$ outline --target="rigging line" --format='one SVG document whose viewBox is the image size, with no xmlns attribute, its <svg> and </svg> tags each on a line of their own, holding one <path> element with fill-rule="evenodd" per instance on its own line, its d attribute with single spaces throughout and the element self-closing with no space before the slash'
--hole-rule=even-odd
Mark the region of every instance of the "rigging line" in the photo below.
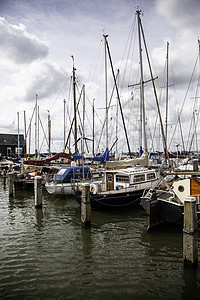
<svg viewBox="0 0 200 300">
<path fill-rule="evenodd" d="M 95 111 L 94 110 L 95 114 L 99 120 L 99 121 L 102 125 L 103 123 L 98 114 L 96 110 Z M 87 95 L 86 93 L 86 98 L 91 107 L 93 107 L 93 105 L 91 101 Z M 78 77 L 77 75 L 78 84 L 79 83 L 81 87 L 81 82 Z"/>
<path fill-rule="evenodd" d="M 200 55 L 198 55 L 196 60 L 195 63 L 192 73 L 188 86 L 186 92 L 181 108 L 180 112 L 179 113 L 181 116 L 183 109 L 184 105 L 189 91 L 189 89 L 191 85 L 194 74 L 196 67 L 198 59 L 198 56 Z M 170 148 L 172 142 L 174 138 L 175 132 L 177 128 L 178 122 L 178 121 L 177 119 L 174 130 L 170 143 L 168 147 Z"/>
<path fill-rule="evenodd" d="M 194 138 L 197 134 L 197 126 L 199 115 L 199 108 L 198 110 L 197 106 L 198 98 L 199 97 L 197 97 L 200 84 L 200 72 L 198 72 L 198 79 L 196 89 L 194 100 L 193 109 L 193 111 L 191 119 L 190 128 L 188 136 L 188 141 L 189 143 L 189 138 L 191 135 L 192 129 L 193 127 L 193 131 L 190 145 L 189 150 L 190 152 L 193 142 Z M 197 117 L 195 122 L 196 109 L 197 108 L 197 112 L 198 112 Z M 196 141 L 196 148 L 198 148 L 197 142 L 197 138 Z M 200 63 L 200 56 L 199 58 L 199 65 Z"/>
<path fill-rule="evenodd" d="M 40 116 L 39 117 L 40 125 L 41 125 L 43 132 L 44 135 L 42 143 L 40 147 L 39 153 L 40 153 L 43 146 L 43 145 L 45 138 L 48 146 L 48 140 L 43 126 Z"/>
<path fill-rule="evenodd" d="M 106 118 L 105 116 L 101 131 L 98 143 L 96 148 L 98 149 L 100 144 L 103 132 L 106 122 Z M 109 103 L 107 109 L 109 110 L 111 106 L 111 102 L 113 97 L 115 86 L 115 85 L 114 83 L 110 98 Z M 116 75 L 116 80 L 117 80 L 119 73 L 119 68 L 118 71 Z"/>
<path fill-rule="evenodd" d="M 167 61 L 165 61 L 164 69 L 161 82 L 161 87 L 159 98 L 159 107 L 161 103 L 163 89 L 162 88 L 164 85 L 163 83 L 165 79 L 165 76 L 164 75 L 166 71 L 166 67 Z M 153 144 L 155 139 L 156 133 L 156 128 L 158 124 L 158 121 L 159 115 L 158 111 L 157 111 L 155 124 L 152 138 L 152 142 L 151 146 L 154 150 L 154 148 Z M 167 141 L 166 142 L 167 144 Z"/>
<path fill-rule="evenodd" d="M 49 110 L 50 112 L 58 99 L 61 93 L 67 84 L 67 83 L 69 79 L 70 77 L 71 79 L 71 75 L 69 76 L 68 77 L 65 82 L 63 86 L 59 92 L 51 107 Z"/>
<path fill-rule="evenodd" d="M 160 122 L 162 135 L 164 144 L 166 151 L 167 159 L 169 162 L 169 158 L 167 148 L 166 141 L 165 137 L 164 130 L 162 122 L 162 119 L 160 111 L 158 99 L 155 85 L 155 81 L 154 79 L 150 61 L 147 49 L 147 47 L 144 35 L 143 27 L 141 22 L 141 18 L 140 21 L 140 27 L 142 32 L 143 40 L 145 48 L 147 58 L 149 66 L 151 76 L 152 80 L 152 82 L 154 93 L 156 100 L 157 107 L 159 115 Z"/>
<path fill-rule="evenodd" d="M 111 67 L 114 81 L 115 83 L 116 90 L 119 104 L 120 112 L 121 112 L 122 120 L 124 127 L 124 129 L 126 137 L 127 145 L 130 157 L 132 157 L 129 143 L 128 138 L 128 137 L 125 124 L 124 118 L 122 110 L 121 102 L 120 99 L 117 85 L 115 76 L 113 66 L 110 52 L 107 39 L 106 40 L 106 45 L 109 57 Z"/>
</svg>

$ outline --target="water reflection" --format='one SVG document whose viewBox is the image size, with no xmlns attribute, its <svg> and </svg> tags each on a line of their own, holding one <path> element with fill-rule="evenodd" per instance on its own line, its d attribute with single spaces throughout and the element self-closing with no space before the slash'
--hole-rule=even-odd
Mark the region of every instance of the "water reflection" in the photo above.
<svg viewBox="0 0 200 300">
<path fill-rule="evenodd" d="M 199 295 L 200 283 L 198 276 L 199 278 L 199 271 L 197 267 L 193 267 L 192 265 L 185 265 L 183 268 L 183 280 L 184 282 L 182 294 L 182 298 L 183 300 L 187 300 L 191 298 L 194 299 L 199 299 Z"/>
<path fill-rule="evenodd" d="M 42 208 L 36 208 L 35 210 L 35 214 L 36 220 L 35 227 L 37 231 L 41 231 L 42 230 L 44 226 L 43 222 L 43 218 L 44 216 Z"/>
<path fill-rule="evenodd" d="M 82 232 L 81 230 L 82 236 L 82 250 L 84 257 L 84 258 L 88 259 L 91 258 L 92 254 L 92 238 L 91 227 L 82 227 Z"/>
</svg>

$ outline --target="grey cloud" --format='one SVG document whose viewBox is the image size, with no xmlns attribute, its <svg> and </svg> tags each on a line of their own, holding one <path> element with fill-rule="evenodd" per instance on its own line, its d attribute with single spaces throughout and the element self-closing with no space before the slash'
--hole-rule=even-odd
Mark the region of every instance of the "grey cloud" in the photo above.
<svg viewBox="0 0 200 300">
<path fill-rule="evenodd" d="M 10 60 L 17 64 L 27 64 L 32 62 L 36 60 L 45 58 L 48 54 L 48 47 L 37 39 L 26 32 L 26 28 L 22 25 L 14 26 L 8 23 L 5 18 L 0 18 L 0 39 L 1 41 L 0 46 L 0 50 L 3 54 L 5 56 Z"/>
<path fill-rule="evenodd" d="M 169 1 L 163 0 L 156 0 L 156 6 L 158 11 L 161 15 L 165 16 L 167 20 L 175 26 L 181 28 L 185 27 L 186 29 L 190 28 L 195 27 L 199 28 L 199 21 L 200 1 L 198 0 L 167 0 Z"/>
<path fill-rule="evenodd" d="M 60 91 L 60 90 L 63 86 L 66 79 L 65 76 L 64 71 L 58 69 L 52 65 L 48 63 L 43 63 L 40 67 L 38 74 L 34 74 L 34 75 L 29 86 L 26 90 L 26 95 L 25 100 L 27 101 L 34 100 L 32 95 L 38 94 L 40 99 L 45 98 L 52 98 L 52 95 L 54 95 Z"/>
</svg>

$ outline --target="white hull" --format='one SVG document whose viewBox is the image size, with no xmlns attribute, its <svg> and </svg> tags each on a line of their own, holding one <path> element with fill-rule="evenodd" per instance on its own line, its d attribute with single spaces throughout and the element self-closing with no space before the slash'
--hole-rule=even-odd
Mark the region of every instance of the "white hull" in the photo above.
<svg viewBox="0 0 200 300">
<path fill-rule="evenodd" d="M 74 194 L 73 185 L 70 183 L 60 183 L 46 182 L 45 186 L 48 193 L 52 194 L 67 195 L 72 195 Z"/>
</svg>

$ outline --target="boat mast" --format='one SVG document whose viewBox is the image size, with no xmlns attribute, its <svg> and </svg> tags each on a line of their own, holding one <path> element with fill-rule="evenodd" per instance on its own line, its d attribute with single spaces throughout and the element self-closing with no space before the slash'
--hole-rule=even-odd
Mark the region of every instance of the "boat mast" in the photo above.
<svg viewBox="0 0 200 300">
<path fill-rule="evenodd" d="M 18 152 L 17 150 L 18 157 L 19 159 L 19 149 L 20 145 L 19 136 L 19 112 L 17 112 L 18 120 Z"/>
<path fill-rule="evenodd" d="M 35 112 L 35 155 L 37 158 L 37 100 L 38 96 L 36 93 L 36 97 Z"/>
<path fill-rule="evenodd" d="M 167 49 L 166 62 L 167 66 L 166 64 L 166 74 L 167 72 L 166 77 L 166 110 L 165 125 L 165 132 L 166 144 L 167 142 L 167 129 L 168 123 L 167 125 L 168 119 L 168 86 L 169 88 L 168 83 L 168 56 L 169 46 L 169 42 L 167 42 Z"/>
<path fill-rule="evenodd" d="M 74 132 L 75 148 L 75 154 L 77 154 L 78 153 L 77 148 L 77 125 L 76 110 L 77 110 L 76 105 L 76 79 L 75 72 L 76 70 L 74 66 L 74 58 L 75 57 L 71 56 L 73 61 L 73 89 L 74 105 Z"/>
<path fill-rule="evenodd" d="M 82 137 L 81 144 L 82 150 L 81 148 L 82 164 L 82 169 L 83 167 L 82 172 L 83 180 L 85 179 L 84 172 L 84 154 L 85 156 L 84 149 L 85 134 L 84 130 L 85 118 L 85 85 L 83 85 L 83 122 Z"/>
<path fill-rule="evenodd" d="M 151 76 L 151 79 L 153 87 L 156 103 L 158 111 L 158 113 L 160 121 L 162 135 L 163 139 L 164 147 L 165 154 L 166 154 L 170 169 L 171 167 L 169 159 L 169 156 L 167 148 L 166 140 L 164 131 L 164 127 L 163 124 L 160 110 L 159 105 L 156 89 L 155 84 L 155 77 L 154 79 L 152 69 L 151 67 L 150 60 L 148 52 L 147 47 L 145 40 L 143 28 L 141 22 L 141 18 L 140 20 L 140 26 L 143 38 L 145 49 L 146 54 L 148 63 Z"/>
<path fill-rule="evenodd" d="M 93 148 L 92 153 L 94 157 L 94 128 L 95 124 L 94 117 L 94 100 L 96 99 L 93 99 L 93 141 L 92 148 L 93 146 L 92 150 Z"/>
<path fill-rule="evenodd" d="M 65 129 L 66 125 L 66 101 L 64 98 L 64 146 L 63 150 L 64 148 L 63 152 L 65 152 L 65 147 L 66 133 L 66 127 Z"/>
<path fill-rule="evenodd" d="M 105 93 L 106 109 L 106 147 L 108 150 L 108 103 L 107 88 L 107 55 L 106 44 L 106 40 L 108 36 L 109 35 L 103 35 L 104 37 L 104 44 L 105 60 Z"/>
<path fill-rule="evenodd" d="M 48 111 L 48 143 L 49 143 L 48 147 L 49 153 L 49 157 L 51 154 L 51 122 L 49 110 Z"/>
<path fill-rule="evenodd" d="M 140 16 L 141 12 L 142 11 L 138 10 L 136 12 L 137 17 L 138 31 L 139 52 L 140 60 L 140 129 L 139 144 L 140 148 L 139 151 L 140 155 L 142 151 L 142 132 L 143 130 L 144 140 L 144 151 L 147 152 L 147 142 L 145 124 L 145 115 L 144 96 L 144 88 L 143 69 L 142 55 L 141 38 L 141 21 Z"/>
<path fill-rule="evenodd" d="M 24 110 L 24 124 L 25 138 L 25 156 L 27 159 L 27 140 L 26 127 L 26 113 Z"/>
</svg>

